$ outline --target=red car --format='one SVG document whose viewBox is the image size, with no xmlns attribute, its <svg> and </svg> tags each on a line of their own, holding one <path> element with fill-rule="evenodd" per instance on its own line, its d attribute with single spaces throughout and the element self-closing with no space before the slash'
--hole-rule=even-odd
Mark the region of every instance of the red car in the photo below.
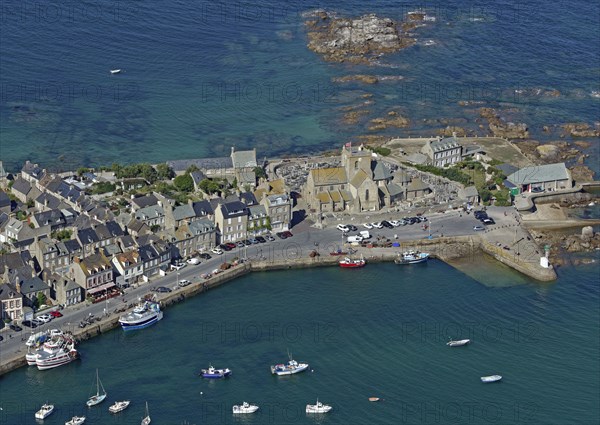
<svg viewBox="0 0 600 425">
<path fill-rule="evenodd" d="M 285 231 L 283 232 L 284 234 L 287 238 L 292 237 L 293 237 L 293 234 L 289 231 Z"/>
<path fill-rule="evenodd" d="M 237 245 L 235 243 L 229 242 L 224 244 L 229 248 L 232 249 L 236 248 Z"/>
<path fill-rule="evenodd" d="M 64 315 L 58 311 L 51 311 L 49 314 L 53 317 L 56 318 L 61 317 Z"/>
</svg>

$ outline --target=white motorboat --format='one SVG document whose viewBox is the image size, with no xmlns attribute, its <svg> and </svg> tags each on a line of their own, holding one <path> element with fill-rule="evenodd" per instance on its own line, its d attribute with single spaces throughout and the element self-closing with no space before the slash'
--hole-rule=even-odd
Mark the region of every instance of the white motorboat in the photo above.
<svg viewBox="0 0 600 425">
<path fill-rule="evenodd" d="M 100 403 L 105 400 L 107 394 L 99 378 L 98 369 L 96 374 L 97 376 L 97 386 L 96 384 L 97 389 L 96 394 L 91 396 L 86 403 L 88 407 L 91 407 L 96 405 Z M 101 389 L 102 391 L 99 390 Z"/>
<path fill-rule="evenodd" d="M 80 425 L 84 423 L 86 419 L 86 417 L 82 417 L 74 416 L 72 419 L 66 422 L 65 421 L 65 425 Z"/>
<path fill-rule="evenodd" d="M 480 378 L 483 383 L 490 383 L 499 381 L 503 378 L 502 377 L 501 375 L 491 375 L 489 376 L 484 376 Z"/>
<path fill-rule="evenodd" d="M 148 425 L 151 423 L 151 419 L 149 413 L 148 404 L 146 401 L 146 408 L 145 417 L 142 419 L 141 424 L 142 425 Z"/>
<path fill-rule="evenodd" d="M 456 340 L 452 340 L 452 339 L 445 344 L 448 346 L 453 347 L 462 346 L 466 345 L 470 343 L 470 339 Z"/>
<path fill-rule="evenodd" d="M 47 403 L 43 405 L 42 405 L 40 409 L 40 410 L 35 413 L 35 418 L 38 419 L 42 420 L 49 416 L 53 411 L 55 406 Z"/>
<path fill-rule="evenodd" d="M 114 70 L 110 70 L 110 73 L 113 75 L 121 73 L 123 71 L 120 69 L 112 69 Z"/>
<path fill-rule="evenodd" d="M 322 403 L 317 400 L 316 404 L 314 405 L 309 405 L 311 404 L 306 405 L 306 413 L 326 413 L 332 410 L 332 406 L 326 405 Z"/>
<path fill-rule="evenodd" d="M 108 410 L 112 413 L 116 413 L 120 412 L 124 410 L 129 406 L 130 402 L 129 400 L 124 400 L 126 401 L 117 401 L 112 405 L 110 406 Z"/>
<path fill-rule="evenodd" d="M 74 348 L 75 344 L 74 340 L 66 336 L 60 336 L 43 344 L 42 348 L 35 351 L 35 363 L 40 371 L 58 367 L 71 362 L 78 358 L 78 351 Z M 33 353 L 27 353 L 26 357 L 28 365 L 33 358 Z"/>
<path fill-rule="evenodd" d="M 234 415 L 235 414 L 245 414 L 252 413 L 256 412 L 259 408 L 259 406 L 250 404 L 246 402 L 243 402 L 242 405 L 234 405 L 232 409 Z"/>
<path fill-rule="evenodd" d="M 119 322 L 125 331 L 142 329 L 152 325 L 163 318 L 163 313 L 160 309 L 160 304 L 153 302 L 147 301 L 138 306 L 131 312 L 120 317 Z"/>
</svg>

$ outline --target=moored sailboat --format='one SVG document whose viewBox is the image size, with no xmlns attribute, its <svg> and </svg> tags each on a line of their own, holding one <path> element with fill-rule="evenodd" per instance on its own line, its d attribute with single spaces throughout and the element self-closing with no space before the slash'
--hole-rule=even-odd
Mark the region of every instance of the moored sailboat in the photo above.
<svg viewBox="0 0 600 425">
<path fill-rule="evenodd" d="M 99 378 L 98 369 L 96 371 L 97 378 L 96 381 L 96 394 L 91 396 L 86 403 L 88 407 L 91 407 L 96 405 L 100 403 L 105 400 L 107 394 Z M 101 388 L 102 392 L 100 390 Z"/>
<path fill-rule="evenodd" d="M 148 425 L 151 423 L 151 419 L 149 413 L 148 404 L 146 401 L 146 408 L 145 417 L 142 418 L 141 425 Z"/>
</svg>

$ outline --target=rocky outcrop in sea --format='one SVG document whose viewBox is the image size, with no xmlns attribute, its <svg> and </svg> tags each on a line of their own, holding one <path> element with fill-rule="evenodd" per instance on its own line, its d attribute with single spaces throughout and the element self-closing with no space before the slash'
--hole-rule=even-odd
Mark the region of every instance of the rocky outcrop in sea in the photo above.
<svg viewBox="0 0 600 425">
<path fill-rule="evenodd" d="M 405 32 L 397 22 L 389 18 L 379 17 L 374 14 L 365 15 L 358 18 L 342 18 L 323 10 L 318 10 L 304 14 L 309 42 L 307 47 L 314 52 L 320 54 L 324 60 L 332 62 L 344 62 L 370 64 L 381 55 L 395 52 L 412 45 L 417 41 Z"/>
</svg>

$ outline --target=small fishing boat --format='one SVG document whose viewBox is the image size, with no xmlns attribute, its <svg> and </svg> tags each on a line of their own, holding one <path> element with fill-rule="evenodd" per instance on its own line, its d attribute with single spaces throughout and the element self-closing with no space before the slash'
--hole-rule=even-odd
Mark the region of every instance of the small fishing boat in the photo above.
<svg viewBox="0 0 600 425">
<path fill-rule="evenodd" d="M 352 259 L 348 257 L 344 258 L 344 259 L 339 261 L 339 266 L 343 268 L 360 268 L 365 266 L 366 262 L 362 256 L 361 257 L 360 259 Z"/>
<path fill-rule="evenodd" d="M 329 412 L 332 408 L 331 406 L 323 404 L 317 400 L 316 404 L 314 405 L 309 405 L 311 404 L 306 405 L 306 413 L 325 413 Z"/>
<path fill-rule="evenodd" d="M 117 401 L 112 405 L 110 406 L 108 410 L 112 413 L 116 413 L 120 412 L 124 410 L 129 406 L 130 402 L 129 400 L 124 400 L 126 401 Z"/>
<path fill-rule="evenodd" d="M 446 345 L 452 347 L 462 346 L 466 345 L 470 343 L 470 339 L 456 340 L 449 339 L 451 340 L 447 342 Z"/>
<path fill-rule="evenodd" d="M 66 422 L 65 421 L 65 425 L 80 425 L 84 423 L 86 419 L 86 417 L 82 417 L 74 416 L 72 419 Z"/>
<path fill-rule="evenodd" d="M 110 70 L 110 73 L 113 75 L 121 73 L 123 71 L 120 69 L 112 69 L 114 70 Z"/>
<path fill-rule="evenodd" d="M 417 251 L 411 251 L 405 252 L 401 254 L 394 260 L 395 264 L 404 265 L 411 264 L 415 264 L 422 263 L 427 261 L 430 255 L 429 253 L 425 253 Z"/>
<path fill-rule="evenodd" d="M 40 410 L 35 413 L 35 418 L 38 419 L 42 420 L 49 416 L 53 411 L 55 406 L 47 403 L 43 405 L 42 405 L 40 409 Z"/>
<path fill-rule="evenodd" d="M 86 403 L 88 407 L 91 407 L 96 405 L 100 403 L 105 400 L 107 394 L 99 378 L 98 369 L 96 374 L 97 376 L 97 386 L 96 384 L 97 389 L 96 394 L 91 396 Z M 102 389 L 102 392 L 99 390 Z"/>
<path fill-rule="evenodd" d="M 200 374 L 203 378 L 214 379 L 222 379 L 220 378 L 228 377 L 232 372 L 229 368 L 221 369 L 216 369 L 211 365 L 206 369 L 202 369 Z"/>
<path fill-rule="evenodd" d="M 234 405 L 232 409 L 234 415 L 235 414 L 247 414 L 256 412 L 259 408 L 257 405 L 253 405 L 243 401 L 242 405 Z"/>
<path fill-rule="evenodd" d="M 376 402 L 380 401 L 380 398 L 378 397 L 370 397 L 367 399 L 371 402 Z"/>
<path fill-rule="evenodd" d="M 279 376 L 296 374 L 297 373 L 307 370 L 310 364 L 304 363 L 300 363 L 292 359 L 292 355 L 288 352 L 289 361 L 285 364 L 279 364 L 271 366 L 271 373 Z"/>
<path fill-rule="evenodd" d="M 480 378 L 483 383 L 490 383 L 499 381 L 503 378 L 502 377 L 501 375 L 491 375 L 489 376 L 485 376 Z"/>
<path fill-rule="evenodd" d="M 145 418 L 144 416 L 141 422 L 141 425 L 148 425 L 151 423 L 151 419 L 149 413 L 148 404 L 146 401 L 146 407 Z"/>
</svg>

